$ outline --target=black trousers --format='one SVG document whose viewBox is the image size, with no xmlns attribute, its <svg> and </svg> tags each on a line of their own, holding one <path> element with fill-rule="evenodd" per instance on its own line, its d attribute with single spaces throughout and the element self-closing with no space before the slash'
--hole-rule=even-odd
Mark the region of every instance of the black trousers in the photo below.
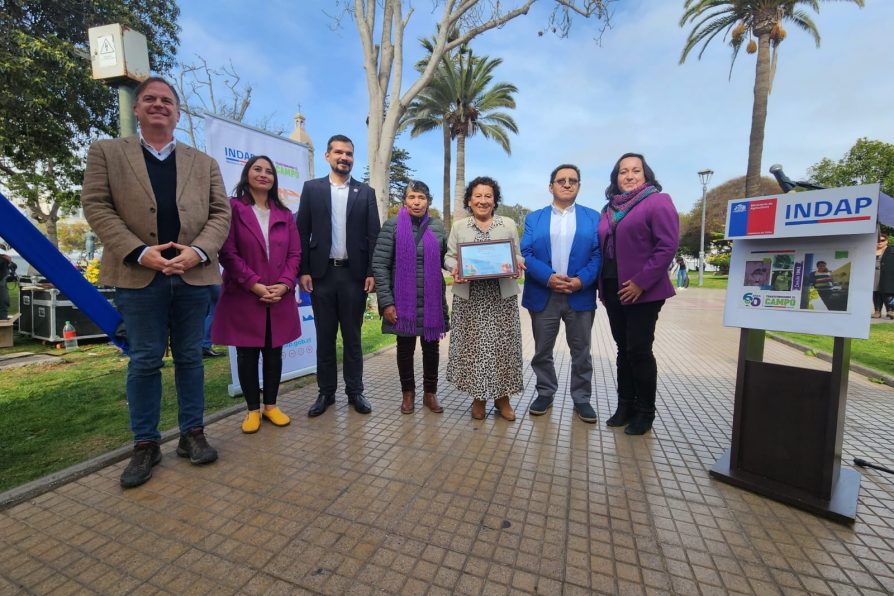
<svg viewBox="0 0 894 596">
<path fill-rule="evenodd" d="M 278 392 L 282 370 L 282 347 L 272 348 L 271 343 L 271 324 L 270 311 L 268 307 L 266 317 L 266 329 L 265 344 L 264 348 L 250 347 L 237 347 L 237 372 L 241 387 L 249 410 L 258 410 L 260 406 L 261 391 L 258 372 L 259 362 L 259 357 L 263 356 L 262 374 L 263 380 L 263 404 L 268 405 L 275 405 L 277 400 Z"/>
<path fill-rule="evenodd" d="M 414 362 L 415 349 L 418 337 L 397 336 L 397 363 L 402 391 L 408 391 L 415 390 L 416 385 L 415 381 Z M 438 384 L 439 350 L 439 341 L 427 341 L 419 337 L 421 345 L 423 370 L 423 391 L 429 393 L 436 393 Z"/>
<path fill-rule="evenodd" d="M 313 279 L 312 306 L 317 337 L 317 380 L 320 393 L 330 396 L 336 392 L 337 382 L 336 335 L 341 330 L 343 349 L 343 373 L 346 394 L 351 396 L 363 393 L 363 361 L 361 339 L 361 330 L 367 297 L 363 287 L 363 280 L 358 280 L 352 276 L 348 267 L 337 267 L 329 266 L 324 276 Z"/>
<path fill-rule="evenodd" d="M 603 279 L 605 304 L 612 334 L 617 346 L 617 377 L 619 402 L 627 402 L 643 413 L 654 415 L 657 383 L 657 365 L 652 350 L 655 328 L 664 300 L 642 303 L 622 304 L 617 296 L 618 286 L 618 279 Z"/>
</svg>

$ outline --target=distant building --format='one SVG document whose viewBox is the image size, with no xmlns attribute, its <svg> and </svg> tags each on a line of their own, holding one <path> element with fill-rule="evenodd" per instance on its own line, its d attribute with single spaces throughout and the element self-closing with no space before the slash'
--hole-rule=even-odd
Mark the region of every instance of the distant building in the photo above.
<svg viewBox="0 0 894 596">
<path fill-rule="evenodd" d="M 314 178 L 314 147 L 312 139 L 304 127 L 305 117 L 299 112 L 294 115 L 295 127 L 289 137 L 291 139 L 307 145 L 309 149 L 309 158 L 308 169 L 310 179 Z"/>
</svg>

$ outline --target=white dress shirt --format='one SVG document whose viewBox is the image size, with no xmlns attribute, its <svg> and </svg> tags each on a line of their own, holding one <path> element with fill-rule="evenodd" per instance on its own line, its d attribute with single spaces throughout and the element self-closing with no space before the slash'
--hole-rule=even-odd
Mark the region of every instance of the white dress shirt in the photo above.
<svg viewBox="0 0 894 596">
<path fill-rule="evenodd" d="M 270 208 L 264 209 L 255 204 L 252 207 L 254 213 L 258 221 L 265 243 L 266 252 L 269 259 L 270 253 L 269 230 L 269 222 L 271 213 Z"/>
<path fill-rule="evenodd" d="M 571 248 L 576 230 L 576 216 L 575 205 L 573 202 L 568 208 L 563 210 L 554 205 L 552 207 L 550 221 L 551 265 L 556 274 L 567 275 Z"/>
<path fill-rule="evenodd" d="M 160 161 L 164 161 L 172 154 L 176 147 L 176 139 L 173 139 L 160 150 L 156 150 L 143 136 L 140 130 L 139 135 L 141 146 Z"/>
<path fill-rule="evenodd" d="M 330 258 L 337 259 L 347 259 L 346 235 L 347 231 L 346 216 L 348 200 L 350 188 L 350 179 L 344 183 L 339 183 L 333 182 L 331 175 L 329 179 L 331 192 L 331 226 L 332 230 L 330 254 Z"/>
</svg>

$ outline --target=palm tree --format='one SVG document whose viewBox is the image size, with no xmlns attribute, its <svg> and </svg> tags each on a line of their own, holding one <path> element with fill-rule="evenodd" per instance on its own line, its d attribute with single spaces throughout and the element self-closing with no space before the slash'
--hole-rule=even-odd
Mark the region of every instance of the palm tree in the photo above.
<svg viewBox="0 0 894 596">
<path fill-rule="evenodd" d="M 444 217 L 447 224 L 451 210 L 456 218 L 463 215 L 462 201 L 465 183 L 465 139 L 479 132 L 486 138 L 495 140 L 507 153 L 511 153 L 509 133 L 518 133 L 518 128 L 511 116 L 499 110 L 503 108 L 515 108 L 513 95 L 518 89 L 509 83 L 497 83 L 490 87 L 494 70 L 503 60 L 474 56 L 470 50 L 466 50 L 451 58 L 445 57 L 429 86 L 416 97 L 409 107 L 404 118 L 403 127 L 411 127 L 411 137 L 440 127 L 444 141 L 445 162 L 444 175 Z M 457 140 L 456 179 L 454 197 L 454 209 L 450 209 L 449 198 L 450 151 L 453 139 Z"/>
<path fill-rule="evenodd" d="M 701 43 L 700 58 L 712 40 L 722 32 L 724 40 L 729 35 L 733 64 L 747 37 L 746 52 L 750 54 L 757 53 L 752 117 L 746 178 L 746 196 L 757 196 L 760 192 L 761 178 L 760 173 L 768 100 L 775 71 L 776 53 L 779 45 L 787 35 L 782 23 L 791 23 L 811 35 L 819 48 L 820 36 L 815 25 L 807 13 L 800 9 L 800 5 L 805 5 L 818 13 L 820 0 L 685 0 L 684 11 L 679 23 L 682 28 L 689 22 L 693 26 L 679 61 L 681 65 L 693 49 Z M 865 0 L 844 0 L 862 7 Z"/>
</svg>

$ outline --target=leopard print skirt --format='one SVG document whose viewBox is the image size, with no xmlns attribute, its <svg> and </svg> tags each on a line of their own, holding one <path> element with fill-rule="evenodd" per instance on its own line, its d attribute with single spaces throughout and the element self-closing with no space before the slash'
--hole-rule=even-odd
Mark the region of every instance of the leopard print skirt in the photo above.
<svg viewBox="0 0 894 596">
<path fill-rule="evenodd" d="M 466 299 L 457 296 L 453 296 L 447 380 L 457 388 L 478 400 L 494 399 L 519 393 L 523 390 L 521 333 L 517 296 L 505 299 L 501 297 L 499 281 L 495 280 L 470 281 L 470 298 Z"/>
</svg>

